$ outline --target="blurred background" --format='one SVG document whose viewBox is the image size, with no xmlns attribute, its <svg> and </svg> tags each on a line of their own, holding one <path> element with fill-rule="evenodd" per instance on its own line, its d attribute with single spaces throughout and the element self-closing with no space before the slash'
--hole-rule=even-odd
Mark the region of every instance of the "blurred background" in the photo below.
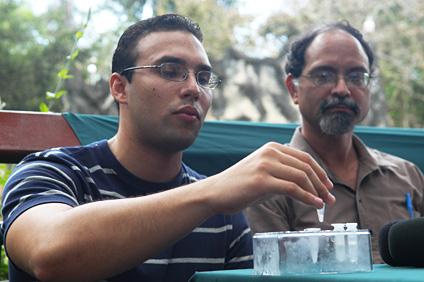
<svg viewBox="0 0 424 282">
<path fill-rule="evenodd" d="M 300 122 L 297 108 L 292 102 L 284 84 L 285 77 L 284 66 L 285 58 L 291 39 L 315 26 L 334 21 L 347 20 L 363 33 L 374 49 L 377 59 L 376 77 L 372 82 L 371 112 L 362 125 L 421 128 L 424 124 L 424 43 L 424 1 L 418 0 L 260 0 L 103 0 L 0 0 L 0 109 L 40 111 L 40 105 L 47 104 L 49 111 L 93 114 L 116 115 L 116 109 L 109 91 L 108 79 L 111 73 L 111 58 L 119 37 L 129 25 L 143 18 L 166 13 L 178 13 L 189 17 L 200 24 L 205 37 L 204 44 L 215 70 L 223 79 L 223 84 L 215 90 L 213 104 L 207 118 L 211 120 L 240 120 L 276 123 Z"/>
</svg>

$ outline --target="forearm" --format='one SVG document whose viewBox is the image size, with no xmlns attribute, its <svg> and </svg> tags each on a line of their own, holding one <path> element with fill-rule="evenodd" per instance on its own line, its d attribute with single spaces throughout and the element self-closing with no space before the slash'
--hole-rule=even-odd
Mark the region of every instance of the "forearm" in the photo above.
<svg viewBox="0 0 424 282">
<path fill-rule="evenodd" d="M 59 281 L 94 280 L 111 276 L 122 272 L 150 258 L 170 246 L 192 230 L 211 215 L 204 202 L 204 193 L 190 193 L 188 185 L 165 192 L 138 198 L 97 202 L 88 204 L 73 208 L 64 205 L 50 204 L 38 206 L 20 216 L 12 226 L 7 237 L 7 244 L 12 260 L 25 270 L 35 276 L 52 277 Z"/>
<path fill-rule="evenodd" d="M 107 201 L 91 203 L 74 208 L 61 204 L 48 204 L 35 207 L 21 214 L 11 226 L 6 238 L 6 242 L 11 259 L 20 267 L 31 274 L 60 281 L 100 280 L 125 271 L 152 257 L 170 246 L 191 231 L 206 219 L 215 214 L 234 214 L 255 203 L 263 201 L 277 194 L 287 195 L 304 203 L 320 208 L 324 202 L 332 204 L 335 200 L 328 191 L 332 186 L 325 173 L 309 155 L 275 143 L 269 143 L 253 153 L 235 165 L 219 174 L 188 185 L 164 192 L 138 198 Z"/>
</svg>

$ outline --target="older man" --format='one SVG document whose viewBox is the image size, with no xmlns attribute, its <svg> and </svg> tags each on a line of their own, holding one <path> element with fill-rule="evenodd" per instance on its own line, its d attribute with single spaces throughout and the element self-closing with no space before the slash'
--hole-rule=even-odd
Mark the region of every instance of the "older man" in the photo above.
<svg viewBox="0 0 424 282">
<path fill-rule="evenodd" d="M 424 186 L 424 178 L 418 167 L 407 161 L 367 147 L 353 132 L 354 125 L 364 120 L 370 108 L 370 84 L 374 60 L 373 52 L 361 33 L 346 22 L 337 22 L 323 27 L 306 34 L 292 44 L 286 67 L 287 76 L 286 85 L 294 102 L 299 108 L 302 118 L 302 126 L 297 128 L 289 146 L 309 153 L 324 168 L 334 185 L 332 192 L 336 199 L 336 204 L 325 208 L 324 222 L 319 222 L 316 209 L 281 195 L 276 196 L 260 205 L 249 207 L 245 212 L 253 232 L 287 231 L 301 230 L 312 227 L 319 227 L 323 229 L 332 229 L 331 223 L 357 222 L 360 229 L 369 229 L 372 234 L 373 259 L 375 263 L 382 263 L 378 250 L 378 233 L 384 223 L 394 220 L 407 218 L 411 215 L 407 209 L 406 192 L 412 196 L 413 212 L 414 216 L 422 216 L 424 212 L 423 192 Z"/>
</svg>

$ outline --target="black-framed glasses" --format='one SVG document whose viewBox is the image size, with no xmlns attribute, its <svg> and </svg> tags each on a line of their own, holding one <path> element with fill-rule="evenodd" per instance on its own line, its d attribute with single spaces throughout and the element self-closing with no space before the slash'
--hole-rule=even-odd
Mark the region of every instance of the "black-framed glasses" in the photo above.
<svg viewBox="0 0 424 282">
<path fill-rule="evenodd" d="M 196 78 L 197 83 L 200 87 L 211 90 L 216 88 L 221 82 L 219 76 L 213 72 L 204 70 L 197 72 L 189 71 L 186 66 L 178 63 L 167 62 L 159 65 L 140 66 L 132 67 L 127 68 L 120 72 L 121 75 L 126 72 L 138 69 L 156 68 L 160 69 L 160 73 L 163 78 L 167 80 L 178 82 L 183 81 L 187 79 L 189 73 L 194 73 Z"/>
<path fill-rule="evenodd" d="M 330 71 L 319 71 L 311 75 L 299 75 L 302 77 L 311 78 L 315 86 L 321 88 L 331 88 L 336 86 L 339 78 L 343 78 L 345 80 L 347 87 L 354 88 L 365 88 L 369 85 L 370 81 L 373 76 L 368 73 L 364 72 L 352 72 L 344 76 L 339 76 L 335 73 Z"/>
</svg>

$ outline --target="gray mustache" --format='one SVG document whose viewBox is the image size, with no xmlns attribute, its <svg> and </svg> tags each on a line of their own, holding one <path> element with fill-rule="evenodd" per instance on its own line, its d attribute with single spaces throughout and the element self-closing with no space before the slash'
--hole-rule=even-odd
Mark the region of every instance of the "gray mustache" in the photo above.
<svg viewBox="0 0 424 282">
<path fill-rule="evenodd" d="M 320 107 L 321 114 L 322 114 L 328 109 L 338 106 L 346 106 L 356 114 L 359 114 L 360 110 L 358 103 L 355 102 L 350 99 L 346 98 L 342 98 L 336 97 L 330 100 L 324 100 Z"/>
</svg>

